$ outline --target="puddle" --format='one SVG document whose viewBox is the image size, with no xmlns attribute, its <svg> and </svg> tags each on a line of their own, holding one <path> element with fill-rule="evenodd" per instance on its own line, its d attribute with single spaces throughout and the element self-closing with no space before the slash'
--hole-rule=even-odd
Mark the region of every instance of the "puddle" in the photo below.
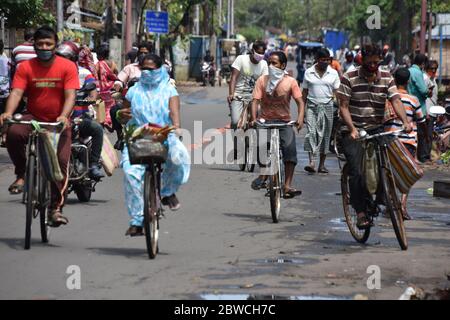
<svg viewBox="0 0 450 320">
<path fill-rule="evenodd" d="M 200 298 L 204 300 L 351 300 L 347 297 L 335 296 L 330 296 L 308 295 L 289 296 L 275 295 L 264 295 L 256 294 L 258 295 L 246 294 L 217 294 L 205 293 L 200 295 Z"/>
<path fill-rule="evenodd" d="M 306 262 L 306 261 L 299 259 L 288 259 L 281 258 L 277 259 L 266 259 L 256 260 L 257 263 L 276 264 L 305 264 Z"/>
<path fill-rule="evenodd" d="M 266 288 L 268 287 L 262 284 L 258 283 L 257 284 L 253 284 L 233 285 L 220 285 L 208 286 L 209 289 L 220 290 L 230 290 L 249 289 L 261 289 Z"/>
</svg>

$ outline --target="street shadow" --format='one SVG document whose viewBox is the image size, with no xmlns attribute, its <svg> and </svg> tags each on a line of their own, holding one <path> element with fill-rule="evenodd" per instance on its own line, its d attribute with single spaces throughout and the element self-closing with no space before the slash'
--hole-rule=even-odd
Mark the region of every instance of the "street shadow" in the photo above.
<svg viewBox="0 0 450 320">
<path fill-rule="evenodd" d="M 97 206 L 97 204 L 104 204 L 110 202 L 110 200 L 103 200 L 93 199 L 88 202 L 80 202 L 78 199 L 74 198 L 68 198 L 66 202 L 67 205 L 80 204 L 86 206 Z"/>
<path fill-rule="evenodd" d="M 223 215 L 233 218 L 236 218 L 248 221 L 259 222 L 271 222 L 272 220 L 270 216 L 266 215 L 249 214 L 243 213 L 223 213 Z"/>
<path fill-rule="evenodd" d="M 10 248 L 14 250 L 21 251 L 25 251 L 24 246 L 24 239 L 22 238 L 0 238 L 0 244 L 4 244 Z M 31 245 L 31 249 L 34 247 L 43 247 L 56 248 L 60 248 L 61 246 L 56 245 L 49 243 L 43 243 L 40 241 L 36 239 L 32 239 Z"/>
<path fill-rule="evenodd" d="M 207 169 L 210 170 L 215 171 L 219 171 L 236 172 L 241 172 L 246 173 L 242 171 L 240 171 L 236 164 L 236 167 L 211 167 Z"/>
<path fill-rule="evenodd" d="M 126 248 L 98 247 L 96 248 L 86 248 L 89 250 L 101 255 L 116 256 L 124 257 L 135 260 L 140 260 L 144 259 L 149 260 L 147 251 L 146 251 L 145 247 L 141 248 L 142 249 L 134 248 Z M 168 256 L 169 254 L 164 252 L 160 252 L 156 255 Z"/>
</svg>

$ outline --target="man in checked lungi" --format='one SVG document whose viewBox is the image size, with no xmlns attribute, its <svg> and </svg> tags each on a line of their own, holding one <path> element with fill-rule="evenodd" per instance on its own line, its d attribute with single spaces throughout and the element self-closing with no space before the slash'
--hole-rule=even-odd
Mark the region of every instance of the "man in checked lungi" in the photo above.
<svg viewBox="0 0 450 320">
<path fill-rule="evenodd" d="M 335 93 L 340 86 L 339 73 L 330 66 L 332 60 L 329 50 L 325 48 L 320 48 L 316 54 L 316 63 L 306 71 L 302 86 L 303 90 L 303 97 L 306 107 L 306 123 L 307 133 L 305 139 L 304 149 L 309 153 L 310 164 L 304 168 L 308 173 L 316 173 L 315 162 L 320 153 L 320 160 L 318 168 L 318 173 L 329 173 L 325 166 L 326 152 L 328 148 L 333 125 L 334 105 L 333 100 Z"/>
</svg>

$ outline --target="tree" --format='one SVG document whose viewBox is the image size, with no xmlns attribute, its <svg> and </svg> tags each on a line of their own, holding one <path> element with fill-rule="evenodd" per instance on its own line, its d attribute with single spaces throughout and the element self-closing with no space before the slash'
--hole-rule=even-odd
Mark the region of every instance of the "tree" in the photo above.
<svg viewBox="0 0 450 320">
<path fill-rule="evenodd" d="M 55 17 L 44 8 L 44 0 L 1 0 L 0 5 L 0 15 L 4 15 L 7 19 L 7 25 L 12 28 L 28 28 L 43 25 L 54 25 L 56 21 Z"/>
</svg>

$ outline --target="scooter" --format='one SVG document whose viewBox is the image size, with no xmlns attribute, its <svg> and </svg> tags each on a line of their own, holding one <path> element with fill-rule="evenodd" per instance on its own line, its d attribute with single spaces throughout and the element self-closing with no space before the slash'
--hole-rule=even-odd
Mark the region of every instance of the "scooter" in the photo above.
<svg viewBox="0 0 450 320">
<path fill-rule="evenodd" d="M 211 84 L 211 86 L 215 86 L 215 70 L 212 63 L 204 61 L 201 66 L 201 70 L 202 76 L 203 86 L 207 86 L 207 82 Z"/>
</svg>

